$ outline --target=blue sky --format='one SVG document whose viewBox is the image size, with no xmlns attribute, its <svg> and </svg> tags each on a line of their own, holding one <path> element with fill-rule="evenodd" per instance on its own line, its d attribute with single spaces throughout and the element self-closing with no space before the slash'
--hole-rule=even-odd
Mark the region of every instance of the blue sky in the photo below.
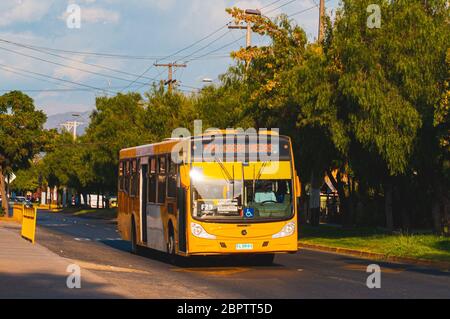
<svg viewBox="0 0 450 319">
<path fill-rule="evenodd" d="M 200 59 L 189 62 L 187 68 L 177 70 L 175 76 L 181 83 L 183 91 L 201 87 L 203 78 L 215 79 L 233 62 L 229 57 L 229 52 L 245 44 L 245 39 L 238 40 L 244 35 L 244 31 L 229 31 L 224 28 L 199 44 L 165 61 L 160 58 L 172 54 L 213 32 L 231 21 L 224 8 L 235 6 L 243 8 L 263 8 L 269 4 L 275 3 L 261 11 L 271 17 L 281 13 L 291 14 L 310 8 L 312 9 L 292 17 L 307 33 L 311 41 L 317 35 L 318 10 L 317 6 L 318 0 L 274 0 L 79 0 L 1 0 L 0 7 L 0 94 L 9 89 L 29 90 L 25 92 L 35 99 L 35 105 L 49 115 L 67 112 L 81 112 L 94 109 L 95 97 L 104 93 L 83 86 L 105 88 L 111 93 L 126 87 L 141 74 L 157 60 L 161 62 L 185 61 L 187 56 L 197 51 L 193 56 Z M 167 75 L 166 70 L 153 67 L 132 87 L 144 93 L 152 79 L 164 79 Z M 66 23 L 67 15 L 66 11 L 69 4 L 78 4 L 81 9 L 81 29 L 69 29 Z M 81 54 L 79 52 L 117 54 L 135 57 L 130 59 Z M 338 0 L 329 0 L 326 8 L 330 12 L 337 7 Z M 267 39 L 254 37 L 254 44 L 267 44 Z M 85 91 L 70 91 L 74 87 Z M 45 78 L 40 75 L 47 75 L 55 79 Z M 56 51 L 47 48 L 62 50 Z"/>
</svg>

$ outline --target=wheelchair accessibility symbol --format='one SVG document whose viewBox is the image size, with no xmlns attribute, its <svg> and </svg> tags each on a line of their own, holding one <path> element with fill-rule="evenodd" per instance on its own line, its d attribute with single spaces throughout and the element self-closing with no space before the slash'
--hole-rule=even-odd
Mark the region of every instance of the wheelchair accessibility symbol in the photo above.
<svg viewBox="0 0 450 319">
<path fill-rule="evenodd" d="M 244 216 L 247 218 L 253 218 L 255 217 L 255 213 L 254 208 L 245 208 L 244 211 Z"/>
</svg>

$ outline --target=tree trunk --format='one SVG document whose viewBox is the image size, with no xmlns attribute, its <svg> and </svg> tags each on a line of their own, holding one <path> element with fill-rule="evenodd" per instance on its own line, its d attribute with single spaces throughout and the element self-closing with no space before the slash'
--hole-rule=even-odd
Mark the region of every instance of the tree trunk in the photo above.
<svg viewBox="0 0 450 319">
<path fill-rule="evenodd" d="M 97 203 L 96 206 L 97 204 L 97 209 L 100 209 L 100 191 L 97 191 Z"/>
<path fill-rule="evenodd" d="M 390 232 L 394 230 L 393 214 L 392 205 L 392 195 L 393 191 L 392 188 L 392 184 L 388 183 L 386 183 L 384 187 L 385 206 L 386 226 Z"/>
<path fill-rule="evenodd" d="M 302 225 L 306 224 L 307 220 L 307 209 L 308 211 L 306 192 L 304 183 L 303 182 L 301 186 L 302 188 L 302 195 L 300 199 L 299 198 L 298 209 L 298 221 L 300 225 Z"/>
<path fill-rule="evenodd" d="M 7 217 L 8 215 L 9 217 L 9 199 L 7 198 L 6 187 L 5 177 L 3 173 L 3 168 L 0 164 L 0 193 L 2 200 L 2 208 Z"/>
<path fill-rule="evenodd" d="M 311 180 L 310 204 L 310 208 L 311 212 L 310 217 L 310 224 L 314 226 L 319 226 L 320 222 L 320 189 L 323 184 L 323 179 L 320 178 L 318 174 L 312 173 Z"/>
<path fill-rule="evenodd" d="M 353 226 L 352 225 L 352 216 L 350 216 L 351 212 L 349 208 L 349 203 L 348 198 L 347 198 L 345 193 L 344 184 L 341 179 L 341 174 L 339 173 L 337 174 L 337 178 L 335 178 L 330 170 L 328 170 L 327 173 L 328 176 L 335 189 L 337 190 L 339 199 L 339 208 L 341 213 L 342 211 L 342 224 L 347 227 Z"/>
<path fill-rule="evenodd" d="M 441 209 L 440 201 L 436 199 L 434 199 L 432 205 L 432 210 L 433 228 L 436 234 L 441 234 L 442 230 L 442 223 L 441 214 L 440 207 Z"/>
</svg>

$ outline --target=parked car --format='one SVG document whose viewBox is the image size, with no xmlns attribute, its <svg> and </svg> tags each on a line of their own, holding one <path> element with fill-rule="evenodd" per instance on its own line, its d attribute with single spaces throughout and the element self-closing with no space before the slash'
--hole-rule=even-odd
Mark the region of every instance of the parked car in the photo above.
<svg viewBox="0 0 450 319">
<path fill-rule="evenodd" d="M 14 203 L 23 204 L 25 204 L 27 201 L 26 197 L 20 196 L 18 196 L 13 199 L 14 201 Z"/>
</svg>

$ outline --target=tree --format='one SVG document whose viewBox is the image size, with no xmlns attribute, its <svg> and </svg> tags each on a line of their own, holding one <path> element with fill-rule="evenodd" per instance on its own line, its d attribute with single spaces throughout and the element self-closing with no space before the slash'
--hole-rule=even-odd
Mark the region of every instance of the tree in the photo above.
<svg viewBox="0 0 450 319">
<path fill-rule="evenodd" d="M 195 96 L 187 96 L 177 91 L 166 91 L 162 85 L 160 86 L 153 86 L 151 90 L 145 94 L 146 100 L 142 102 L 144 109 L 144 126 L 146 131 L 150 134 L 149 138 L 153 141 L 160 141 L 166 138 L 171 138 L 173 130 L 180 127 L 187 128 L 191 127 L 194 120 L 198 117 L 198 113 L 194 106 L 195 100 Z"/>
<path fill-rule="evenodd" d="M 45 134 L 43 128 L 46 118 L 45 114 L 41 111 L 36 110 L 32 99 L 20 91 L 14 91 L 0 96 L 0 191 L 2 199 L 2 207 L 7 212 L 9 208 L 6 191 L 5 178 L 6 173 L 29 166 L 31 160 L 42 148 L 45 141 Z"/>
<path fill-rule="evenodd" d="M 237 8 L 228 10 L 237 21 L 254 22 L 253 31 L 270 36 L 273 41 L 270 45 L 258 48 L 244 48 L 234 54 L 238 61 L 238 67 L 230 71 L 241 70 L 242 88 L 246 89 L 247 102 L 243 103 L 248 113 L 253 115 L 256 125 L 276 125 L 294 138 L 300 164 L 299 170 L 304 179 L 312 179 L 325 171 L 338 191 L 346 224 L 353 224 L 355 202 L 382 192 L 386 201 L 385 210 L 387 227 L 392 229 L 398 217 L 393 214 L 394 206 L 398 207 L 402 199 L 411 199 L 411 191 L 431 195 L 436 206 L 449 198 L 444 185 L 448 185 L 448 69 L 444 59 L 449 46 L 448 6 L 444 0 L 422 2 L 414 1 L 375 1 L 380 6 L 382 14 L 382 28 L 373 30 L 367 26 L 367 8 L 373 1 L 344 0 L 333 25 L 328 21 L 327 35 L 322 44 L 308 44 L 301 30 L 284 17 L 274 22 L 264 17 L 247 16 Z M 437 229 L 439 216 L 433 218 Z M 439 212 L 439 206 L 432 209 Z M 337 168 L 340 174 L 334 174 Z M 248 68 L 243 68 L 244 61 Z"/>
<path fill-rule="evenodd" d="M 115 193 L 117 190 L 117 181 L 119 158 L 119 151 L 124 148 L 140 145 L 154 141 L 154 137 L 145 124 L 145 108 L 140 94 L 134 93 L 127 94 L 119 94 L 113 97 L 98 97 L 96 103 L 96 108 L 91 116 L 91 121 L 81 142 L 84 146 L 84 151 L 82 155 L 82 161 L 88 165 L 85 172 L 85 176 L 89 180 L 84 183 L 90 186 L 90 190 L 98 193 L 102 192 Z"/>
</svg>

